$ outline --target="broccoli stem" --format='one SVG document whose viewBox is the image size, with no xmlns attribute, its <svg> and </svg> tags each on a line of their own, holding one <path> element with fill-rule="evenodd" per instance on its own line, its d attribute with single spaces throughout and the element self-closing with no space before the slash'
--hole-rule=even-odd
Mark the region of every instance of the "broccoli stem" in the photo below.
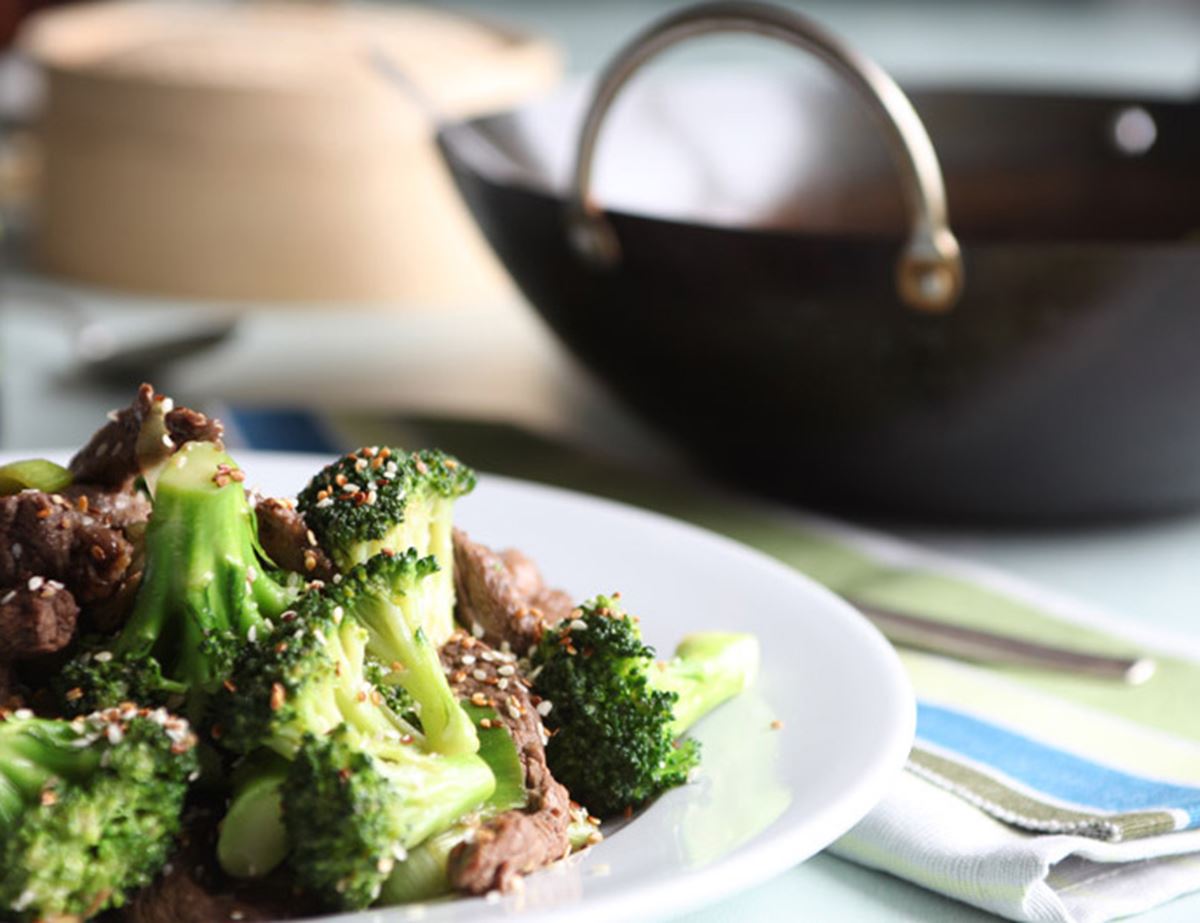
<svg viewBox="0 0 1200 923">
<path fill-rule="evenodd" d="M 753 635 L 721 632 L 702 632 L 687 636 L 679 644 L 672 659 L 655 665 L 649 672 L 649 681 L 656 689 L 675 693 L 679 696 L 672 709 L 671 733 L 676 737 L 681 736 L 702 717 L 724 702 L 744 691 L 757 675 L 760 656 L 758 641 Z"/>
<path fill-rule="evenodd" d="M 422 628 L 409 628 L 419 624 L 426 578 L 409 592 L 388 597 L 376 594 L 362 596 L 354 614 L 370 633 L 369 651 L 385 663 L 400 663 L 404 668 L 394 673 L 396 680 L 420 705 L 420 718 L 428 746 L 432 751 L 449 756 L 469 754 L 478 751 L 479 743 L 473 722 L 458 704 L 448 687 L 437 649 L 430 641 Z"/>
<path fill-rule="evenodd" d="M 262 752 L 253 756 L 239 771 L 229 809 L 221 825 L 217 846 L 217 858 L 223 870 L 235 878 L 254 878 L 267 875 L 283 861 L 290 849 L 282 813 L 282 788 L 291 764 L 272 752 Z"/>
<path fill-rule="evenodd" d="M 72 484 L 73 476 L 69 470 L 49 460 L 37 458 L 16 461 L 0 466 L 0 495 L 12 495 L 28 489 L 51 493 L 63 490 Z"/>
<path fill-rule="evenodd" d="M 392 906 L 427 900 L 448 894 L 452 891 L 448 874 L 449 856 L 455 847 L 466 839 L 471 827 L 464 824 L 459 824 L 429 838 L 409 852 L 405 860 L 398 863 L 385 881 L 377 903 L 382 906 Z"/>
<path fill-rule="evenodd" d="M 376 761 L 381 773 L 390 780 L 398 796 L 392 804 L 392 813 L 398 829 L 405 831 L 401 841 L 406 849 L 414 847 L 436 833 L 443 831 L 466 814 L 479 808 L 494 792 L 496 781 L 486 762 L 474 755 L 443 757 L 413 753 L 405 760 L 389 759 Z"/>
<path fill-rule="evenodd" d="M 212 649 L 229 636 L 243 641 L 252 627 L 258 629 L 264 617 L 275 617 L 285 610 L 293 593 L 267 576 L 257 543 L 253 517 L 240 482 L 227 476 L 237 468 L 233 460 L 213 443 L 191 442 L 170 457 L 158 480 L 152 516 L 146 534 L 147 559 L 145 573 L 129 620 L 113 649 L 119 656 L 156 657 L 167 677 L 209 690 L 225 676 Z"/>
</svg>

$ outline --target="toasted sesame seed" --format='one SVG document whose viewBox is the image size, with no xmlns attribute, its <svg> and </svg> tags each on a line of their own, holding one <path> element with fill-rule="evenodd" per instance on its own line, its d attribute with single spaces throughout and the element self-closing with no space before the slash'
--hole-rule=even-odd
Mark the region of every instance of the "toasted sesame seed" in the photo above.
<svg viewBox="0 0 1200 923">
<path fill-rule="evenodd" d="M 510 664 L 505 664 L 497 668 L 497 673 L 501 676 L 511 676 L 515 674 L 515 667 Z"/>
<path fill-rule="evenodd" d="M 272 710 L 279 710 L 284 704 L 286 697 L 286 691 L 281 683 L 273 683 L 270 700 L 270 706 Z"/>
<path fill-rule="evenodd" d="M 784 725 L 782 720 L 776 719 L 771 722 L 770 726 L 772 730 L 778 730 L 782 729 Z"/>
<path fill-rule="evenodd" d="M 486 680 L 488 676 L 487 672 L 482 669 L 475 669 L 471 674 L 474 679 L 481 681 Z"/>
</svg>

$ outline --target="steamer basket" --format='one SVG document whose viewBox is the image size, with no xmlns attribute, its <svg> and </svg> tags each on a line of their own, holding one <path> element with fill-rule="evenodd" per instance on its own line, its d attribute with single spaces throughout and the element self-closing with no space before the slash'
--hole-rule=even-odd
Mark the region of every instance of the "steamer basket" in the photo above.
<svg viewBox="0 0 1200 923">
<path fill-rule="evenodd" d="M 458 16 L 414 7 L 262 4 L 216 5 L 118 2 L 45 12 L 31 19 L 19 41 L 46 73 L 47 95 L 40 122 L 42 178 L 36 213 L 35 259 L 42 270 L 88 284 L 172 296 L 224 300 L 398 302 L 448 305 L 503 297 L 510 285 L 470 221 L 436 152 L 430 120 L 372 70 L 370 54 L 384 52 L 445 113 L 463 118 L 518 104 L 558 80 L 557 50 L 542 41 Z"/>
</svg>

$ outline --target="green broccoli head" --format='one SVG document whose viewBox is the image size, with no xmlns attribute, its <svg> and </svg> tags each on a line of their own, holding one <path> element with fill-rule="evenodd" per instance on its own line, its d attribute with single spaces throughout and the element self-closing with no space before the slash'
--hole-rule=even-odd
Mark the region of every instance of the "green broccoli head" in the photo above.
<svg viewBox="0 0 1200 923">
<path fill-rule="evenodd" d="M 323 737 L 345 722 L 377 747 L 390 747 L 420 735 L 417 729 L 388 707 L 388 702 L 367 677 L 366 649 L 369 633 L 343 605 L 343 593 L 333 585 L 305 593 L 294 609 L 280 615 L 279 624 L 268 634 L 256 635 L 243 647 L 229 679 L 213 699 L 214 735 L 223 747 L 244 755 L 265 747 L 290 760 L 308 736 Z"/>
<path fill-rule="evenodd" d="M 546 632 L 532 657 L 536 672 L 535 692 L 553 705 L 544 722 L 552 733 L 545 752 L 552 772 L 590 812 L 603 816 L 636 806 L 669 788 L 683 783 L 699 761 L 699 746 L 692 740 L 677 746 L 671 725 L 677 693 L 656 689 L 651 682 L 655 652 L 643 642 L 637 624 L 612 598 L 599 596 L 584 604 L 574 617 Z"/>
<path fill-rule="evenodd" d="M 436 643 L 429 632 L 429 613 L 444 604 L 440 588 L 433 580 L 442 573 L 434 556 L 419 557 L 415 548 L 400 554 L 382 553 L 348 571 L 339 582 L 326 588 L 329 598 L 368 632 L 367 650 L 372 657 L 392 670 L 391 678 L 413 698 L 430 749 L 450 756 L 478 751 L 478 738 L 469 716 L 462 710 L 446 679 Z"/>
<path fill-rule="evenodd" d="M 66 664 L 51 683 L 67 716 L 80 716 L 131 701 L 149 707 L 173 707 L 181 703 L 188 690 L 186 684 L 164 678 L 160 665 L 154 658 L 119 655 L 112 653 L 112 639 L 89 638 L 83 641 L 75 657 Z"/>
<path fill-rule="evenodd" d="M 454 589 L 452 575 L 453 552 L 452 539 L 454 501 L 473 490 L 477 479 L 474 472 L 454 458 L 436 449 L 409 453 L 393 448 L 366 447 L 345 456 L 319 472 L 298 496 L 298 507 L 323 547 L 343 572 L 387 550 L 396 554 L 415 547 L 419 556 L 434 555 L 442 570 L 431 583 L 438 588 L 439 604 L 432 610 L 426 632 L 436 645 L 442 644 L 453 631 Z"/>
<path fill-rule="evenodd" d="M 292 847 L 290 861 L 298 882 L 328 906 L 347 909 L 368 907 L 375 902 L 394 867 L 414 847 L 482 806 L 495 788 L 495 779 L 487 763 L 476 755 L 452 757 L 424 752 L 416 745 L 388 760 L 363 749 L 361 739 L 345 726 L 322 738 L 310 737 L 298 752 L 282 789 L 283 817 Z"/>
<path fill-rule="evenodd" d="M 211 693 L 227 677 L 240 646 L 253 631 L 265 631 L 265 621 L 283 613 L 300 589 L 275 577 L 257 542 L 256 524 L 241 483 L 241 472 L 231 458 L 213 442 L 190 442 L 169 457 L 156 483 L 151 517 L 145 535 L 145 569 L 129 619 L 119 635 L 100 648 L 114 656 L 106 662 L 97 659 L 93 651 L 89 661 L 68 666 L 66 689 L 90 705 L 113 706 L 134 697 L 155 703 L 177 693 L 180 687 L 190 693 Z"/>
<path fill-rule="evenodd" d="M 194 738 L 186 722 L 165 712 L 126 706 L 67 721 L 37 718 L 22 710 L 0 718 L 0 909 L 6 919 L 37 920 L 71 916 L 83 919 L 124 903 L 127 893 L 150 882 L 168 858 L 180 827 L 187 786 L 198 770 Z"/>
<path fill-rule="evenodd" d="M 656 663 L 653 650 L 643 642 L 637 622 L 622 609 L 615 597 L 598 596 L 546 633 L 533 653 L 535 692 L 551 704 L 545 722 L 552 734 L 545 753 L 553 774 L 568 787 L 574 798 L 600 817 L 631 807 L 685 781 L 700 760 L 697 742 L 676 740 L 700 717 L 746 688 L 757 675 L 759 644 L 751 634 L 700 632 L 685 638 L 670 661 Z"/>
</svg>

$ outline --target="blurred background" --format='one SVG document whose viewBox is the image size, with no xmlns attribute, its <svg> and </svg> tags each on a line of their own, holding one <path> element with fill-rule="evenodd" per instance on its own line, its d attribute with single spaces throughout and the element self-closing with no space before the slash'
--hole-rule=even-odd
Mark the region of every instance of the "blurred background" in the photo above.
<svg viewBox="0 0 1200 923">
<path fill-rule="evenodd" d="M 665 471 L 706 467 L 694 433 L 714 424 L 664 401 L 638 401 L 636 387 L 662 391 L 661 382 L 608 382 L 599 343 L 614 366 L 660 364 L 673 381 L 693 375 L 674 360 L 696 344 L 680 323 L 673 339 L 637 315 L 563 297 L 540 273 L 566 284 L 567 251 L 546 250 L 539 268 L 515 284 L 491 244 L 522 222 L 466 206 L 435 137 L 440 126 L 539 105 L 525 135 L 483 132 L 502 183 L 561 196 L 589 79 L 636 31 L 685 3 L 650 0 L 387 3 L 56 3 L 2 0 L 0 13 L 0 219 L 4 243 L 0 441 L 6 449 L 75 444 L 143 378 L 186 401 L 232 413 L 262 448 L 324 448 L 348 441 L 367 418 L 484 421 Z M 905 235 L 898 181 L 885 172 L 829 178 L 848 157 L 833 144 L 805 154 L 820 134 L 868 151 L 874 130 L 821 66 L 780 45 L 728 36 L 678 49 L 645 80 L 708 87 L 722 105 L 694 104 L 706 138 L 649 94 L 640 118 L 619 108 L 598 165 L 597 199 L 629 213 L 715 227 L 879 238 L 878 305 L 843 320 L 878 367 L 804 381 L 807 394 L 871 394 L 871 400 L 839 404 L 841 416 L 770 403 L 776 386 L 754 378 L 746 417 L 757 431 L 796 431 L 771 452 L 815 476 L 892 439 L 896 461 L 853 477 L 878 484 L 860 497 L 829 480 L 828 506 L 885 513 L 901 493 L 903 515 L 991 516 L 1014 503 L 975 501 L 1037 443 L 1077 429 L 1076 442 L 1016 471 L 1024 511 L 1041 504 L 1064 519 L 1180 510 L 1200 500 L 1200 474 L 1170 481 L 1200 455 L 1200 437 L 1179 431 L 1179 415 L 1146 411 L 1193 382 L 1184 369 L 1178 297 L 1159 291 L 1113 306 L 1148 269 L 1104 279 L 1062 294 L 1030 270 L 1003 304 L 973 309 L 990 327 L 911 320 L 890 291 L 892 257 Z M 1029 199 L 1032 217 L 964 218 L 967 288 L 1013 256 L 983 251 L 997 239 L 1029 237 L 1055 255 L 1082 240 L 1177 260 L 1154 276 L 1191 271 L 1190 217 L 1153 222 L 1169 199 L 1193 215 L 1183 182 L 1196 132 L 1174 129 L 1200 81 L 1200 6 L 1191 2 L 913 2 L 842 0 L 791 4 L 882 64 L 904 87 L 1106 101 L 1080 137 L 1102 136 L 1102 151 L 1007 187 L 1000 141 L 984 140 L 978 122 L 1002 140 L 1074 117 L 1042 113 L 1033 128 L 978 114 L 964 129 L 930 102 L 931 133 L 947 147 L 996 170 L 976 187 L 1006 202 Z M 1176 351 L 1142 351 L 1159 376 L 1141 402 L 1096 393 L 1092 380 L 1112 380 L 1115 346 L 1161 315 L 1154 334 Z M 1177 452 L 1156 468 L 1152 451 L 1114 461 L 1092 489 L 1055 507 L 1065 473 L 1133 438 L 1121 419 L 1137 419 L 1137 437 Z M 745 75 L 834 94 L 812 126 L 790 120 L 812 100 L 720 90 Z M 942 454 L 968 475 L 946 500 L 889 471 L 933 471 Z M 784 200 L 767 178 L 810 156 L 825 159 L 801 197 Z M 994 321 L 1013 302 L 1044 307 L 1034 324 Z M 819 274 L 794 296 L 840 298 L 837 279 Z M 910 405 L 877 431 L 880 394 L 903 395 Z M 709 324 L 734 324 L 743 295 L 732 288 Z M 1096 199 L 1121 183 L 1131 191 L 1110 222 Z M 742 486 L 779 491 L 743 468 L 717 472 Z M 760 274 L 758 254 L 730 256 L 730 273 Z M 870 331 L 876 307 L 902 318 L 906 328 Z M 1023 170 L 1062 151 L 1036 145 L 1021 153 Z M 608 324 L 631 346 L 623 358 L 596 331 Z M 591 333 L 560 318 L 568 310 L 600 317 Z M 1153 376 L 1142 366 L 1117 375 L 1119 390 Z M 1006 421 L 987 431 L 957 425 L 961 416 Z M 1125 497 L 1112 486 L 1132 480 L 1160 486 Z M 530 172 L 544 142 L 554 163 L 537 178 Z M 1053 407 L 1053 417 L 1020 416 L 1025 404 Z M 778 321 L 780 339 L 813 336 Z M 737 378 L 753 358 L 709 376 Z M 951 176 L 950 206 L 969 201 Z M 871 427 L 841 425 L 856 414 L 872 417 Z M 1069 355 L 1057 351 L 1069 340 L 1090 344 Z M 1128 165 L 1149 151 L 1145 175 Z M 713 420 L 742 414 L 712 405 Z M 779 356 L 759 362 L 781 373 Z"/>
</svg>

